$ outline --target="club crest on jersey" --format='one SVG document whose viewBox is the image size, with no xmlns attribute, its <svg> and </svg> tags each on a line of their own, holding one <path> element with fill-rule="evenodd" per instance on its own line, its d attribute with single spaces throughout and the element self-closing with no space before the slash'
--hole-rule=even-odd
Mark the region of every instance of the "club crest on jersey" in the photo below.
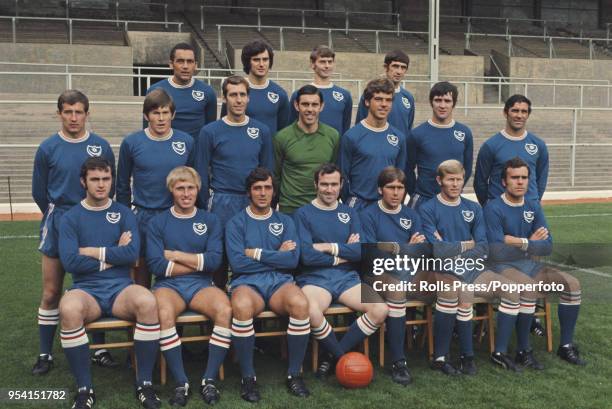
<svg viewBox="0 0 612 409">
<path fill-rule="evenodd" d="M 259 128 L 249 127 L 247 129 L 247 133 L 250 138 L 254 139 L 258 138 L 259 134 Z"/>
<path fill-rule="evenodd" d="M 267 95 L 267 97 L 271 103 L 276 104 L 279 100 L 279 95 L 276 93 L 272 92 L 268 92 Z"/>
<path fill-rule="evenodd" d="M 207 225 L 204 223 L 193 223 L 193 230 L 196 234 L 200 236 L 206 233 L 207 231 Z"/>
<path fill-rule="evenodd" d="M 87 145 L 86 150 L 88 155 L 92 157 L 97 157 L 101 156 L 102 150 L 101 146 L 97 145 Z"/>
<path fill-rule="evenodd" d="M 410 109 L 411 108 L 411 104 L 408 98 L 406 97 L 401 97 L 402 103 L 406 109 Z"/>
<path fill-rule="evenodd" d="M 526 143 L 525 145 L 525 149 L 527 152 L 527 153 L 531 155 L 535 155 L 538 151 L 538 147 L 536 144 Z"/>
<path fill-rule="evenodd" d="M 401 218 L 400 219 L 400 223 L 401 227 L 405 229 L 405 230 L 409 230 L 411 227 L 412 222 L 411 219 Z"/>
<path fill-rule="evenodd" d="M 463 142 L 465 138 L 465 132 L 457 130 L 454 130 L 453 135 L 454 133 L 454 136 L 458 141 Z"/>
<path fill-rule="evenodd" d="M 336 91 L 332 91 L 332 95 L 335 100 L 339 102 L 344 100 L 344 95 L 340 92 Z"/>
<path fill-rule="evenodd" d="M 109 223 L 114 224 L 118 223 L 119 222 L 121 217 L 121 213 L 119 212 L 107 212 L 106 215 L 106 219 Z"/>
<path fill-rule="evenodd" d="M 534 219 L 534 211 L 523 211 L 523 215 L 524 219 L 527 223 L 532 223 Z"/>
<path fill-rule="evenodd" d="M 273 235 L 277 236 L 281 235 L 284 229 L 284 227 L 282 223 L 270 223 L 269 226 L 269 230 Z"/>
<path fill-rule="evenodd" d="M 338 218 L 342 223 L 347 224 L 350 220 L 350 215 L 347 213 L 340 212 L 336 215 L 338 215 Z"/>
<path fill-rule="evenodd" d="M 205 96 L 205 95 L 204 91 L 192 90 L 192 95 L 193 99 L 197 101 L 200 101 L 204 100 Z"/>
<path fill-rule="evenodd" d="M 174 141 L 176 142 L 172 142 L 172 148 L 176 154 L 182 155 L 185 153 L 186 149 L 186 147 L 185 142 L 179 141 Z"/>
<path fill-rule="evenodd" d="M 397 146 L 399 141 L 399 138 L 395 135 L 391 134 L 387 134 L 387 142 L 393 146 Z"/>
<path fill-rule="evenodd" d="M 469 223 L 473 221 L 474 217 L 474 212 L 469 210 L 462 210 L 462 215 L 465 221 Z"/>
</svg>

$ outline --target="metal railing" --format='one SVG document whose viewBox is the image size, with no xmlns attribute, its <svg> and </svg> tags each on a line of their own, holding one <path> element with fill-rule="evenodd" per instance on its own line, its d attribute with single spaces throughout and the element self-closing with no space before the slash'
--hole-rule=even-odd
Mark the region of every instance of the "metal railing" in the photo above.
<svg viewBox="0 0 612 409">
<path fill-rule="evenodd" d="M 67 26 L 69 40 L 69 44 L 73 44 L 73 22 L 88 22 L 116 24 L 117 26 L 121 25 L 124 27 L 124 31 L 128 32 L 128 26 L 131 25 L 141 24 L 160 25 L 164 25 L 166 28 L 170 25 L 176 27 L 178 32 L 182 32 L 182 27 L 184 23 L 180 22 L 167 22 L 151 21 L 129 20 L 115 20 L 93 19 L 71 18 L 26 17 L 20 17 L 0 16 L 0 20 L 10 20 L 12 25 L 12 42 L 17 43 L 17 24 L 19 20 L 34 21 L 56 21 L 65 22 Z"/>
<path fill-rule="evenodd" d="M 569 26 L 569 23 L 566 21 L 546 19 L 517 18 L 495 17 L 465 16 L 451 15 L 440 15 L 440 19 L 457 19 L 461 21 L 465 21 L 466 27 L 466 33 L 473 34 L 473 21 L 484 21 L 503 22 L 504 24 L 505 35 L 507 36 L 511 34 L 511 27 L 512 23 L 532 23 L 532 25 L 541 25 L 543 33 L 542 36 L 547 36 L 548 30 L 551 24 L 553 23 L 565 26 Z M 484 32 L 479 34 L 485 34 Z"/>
<path fill-rule="evenodd" d="M 346 35 L 348 32 L 359 33 L 367 33 L 374 34 L 376 53 L 379 53 L 381 49 L 380 44 L 380 34 L 393 34 L 399 37 L 401 34 L 422 35 L 427 35 L 427 32 L 421 31 L 386 30 L 354 29 L 347 30 L 338 28 L 332 28 L 310 27 L 304 28 L 291 26 L 235 25 L 221 25 L 217 24 L 217 44 L 219 53 L 224 54 L 222 35 L 222 28 L 256 29 L 259 31 L 262 29 L 271 29 L 279 31 L 279 47 L 280 51 L 284 51 L 284 32 L 292 30 L 295 31 L 318 31 L 327 33 L 328 46 L 333 49 L 333 44 L 332 33 L 337 32 L 344 32 Z"/>
<path fill-rule="evenodd" d="M 385 16 L 390 18 L 395 26 L 397 31 L 401 31 L 400 13 L 374 12 L 341 11 L 333 10 L 302 9 L 284 8 L 257 7 L 239 6 L 230 6 L 200 5 L 200 28 L 203 32 L 206 26 L 204 9 L 220 9 L 224 11 L 231 10 L 236 10 L 251 11 L 257 15 L 257 27 L 262 28 L 262 15 L 273 12 L 277 15 L 278 12 L 293 14 L 301 18 L 301 29 L 303 33 L 307 27 L 306 22 L 306 18 L 308 14 L 317 15 L 338 15 L 344 18 L 344 29 L 347 34 L 351 26 L 350 16 Z"/>
</svg>

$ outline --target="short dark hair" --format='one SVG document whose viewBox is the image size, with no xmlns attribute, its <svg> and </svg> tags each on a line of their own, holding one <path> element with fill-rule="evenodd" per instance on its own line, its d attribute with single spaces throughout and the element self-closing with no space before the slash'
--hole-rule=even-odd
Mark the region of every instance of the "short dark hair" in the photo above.
<svg viewBox="0 0 612 409">
<path fill-rule="evenodd" d="M 433 102 L 433 99 L 437 96 L 443 96 L 449 93 L 451 94 L 453 102 L 453 107 L 455 106 L 457 101 L 458 95 L 458 90 L 456 86 L 446 81 L 442 81 L 444 82 L 439 82 L 434 85 L 431 89 L 429 94 L 429 98 L 430 106 Z"/>
<path fill-rule="evenodd" d="M 507 175 L 507 169 L 517 169 L 522 167 L 526 167 L 528 171 L 528 177 L 530 174 L 530 170 L 529 166 L 524 160 L 517 156 L 505 162 L 504 167 L 501 174 L 501 180 L 505 180 Z"/>
<path fill-rule="evenodd" d="M 247 95 L 249 94 L 250 90 L 249 84 L 248 82 L 245 78 L 241 76 L 234 75 L 228 77 L 224 80 L 222 84 L 222 88 L 223 96 L 227 98 L 227 87 L 229 84 L 234 85 L 238 85 L 243 84 L 246 88 Z"/>
<path fill-rule="evenodd" d="M 315 86 L 310 84 L 302 86 L 297 92 L 295 101 L 296 100 L 299 105 L 300 97 L 303 95 L 318 95 L 320 100 L 320 103 L 323 104 L 324 100 L 323 101 L 323 96 L 320 90 Z"/>
<path fill-rule="evenodd" d="M 256 183 L 265 181 L 271 177 L 274 191 L 276 191 L 275 186 L 275 182 L 271 172 L 267 169 L 262 167 L 257 167 L 250 172 L 246 179 L 246 183 L 245 184 L 247 193 L 250 192 L 251 187 Z"/>
<path fill-rule="evenodd" d="M 393 166 L 389 166 L 384 168 L 381 172 L 378 177 L 377 182 L 378 187 L 382 189 L 386 185 L 396 180 L 403 184 L 405 184 L 406 177 L 404 172 L 400 169 Z"/>
<path fill-rule="evenodd" d="M 375 79 L 368 82 L 364 90 L 363 95 L 365 101 L 370 101 L 376 92 L 377 93 L 394 94 L 395 88 L 393 84 L 389 79 L 385 78 L 381 78 L 379 79 Z"/>
<path fill-rule="evenodd" d="M 80 171 L 80 178 L 86 181 L 88 171 L 93 170 L 104 170 L 109 169 L 112 176 L 113 170 L 111 163 L 106 159 L 102 157 L 89 157 L 82 165 Z"/>
<path fill-rule="evenodd" d="M 241 59 L 243 66 L 243 70 L 246 74 L 250 74 L 251 65 L 250 61 L 252 57 L 261 53 L 267 50 L 269 55 L 269 68 L 271 69 L 273 65 L 274 53 L 273 49 L 267 42 L 260 40 L 255 40 L 248 43 L 243 47 L 241 55 Z"/>
<path fill-rule="evenodd" d="M 177 44 L 171 49 L 170 54 L 170 60 L 174 62 L 175 55 L 177 50 L 189 50 L 193 52 L 194 53 L 194 57 L 197 61 L 196 53 L 194 47 L 187 43 L 183 42 Z"/>
<path fill-rule="evenodd" d="M 325 45 L 321 45 L 314 47 L 310 55 L 310 59 L 311 63 L 315 63 L 318 58 L 330 58 L 335 59 L 335 53 L 332 49 Z"/>
<path fill-rule="evenodd" d="M 404 63 L 408 66 L 410 62 L 409 56 L 402 51 L 400 50 L 394 50 L 389 52 L 385 55 L 384 62 L 385 65 L 390 65 L 393 61 L 397 61 L 403 63 Z"/>
<path fill-rule="evenodd" d="M 72 89 L 68 89 L 61 93 L 58 99 L 57 103 L 58 111 L 61 113 L 63 109 L 63 104 L 73 105 L 77 103 L 82 103 L 84 107 L 84 111 L 87 113 L 89 109 L 89 102 L 88 98 L 85 94 L 78 90 Z"/>
<path fill-rule="evenodd" d="M 530 114 L 532 109 L 531 108 L 531 102 L 526 96 L 519 94 L 515 94 L 508 98 L 505 103 L 504 108 L 504 112 L 507 113 L 511 107 L 512 107 L 517 103 L 527 103 L 528 107 L 528 113 Z"/>
<path fill-rule="evenodd" d="M 332 174 L 336 172 L 340 173 L 340 179 L 341 183 L 343 181 L 343 177 L 342 173 L 340 169 L 336 164 L 332 163 L 323 163 L 323 164 L 319 166 L 316 170 L 314 174 L 314 178 L 315 184 L 318 184 L 319 179 L 321 175 Z"/>
<path fill-rule="evenodd" d="M 147 116 L 150 112 L 154 110 L 159 108 L 168 106 L 173 114 L 176 108 L 173 100 L 169 94 L 165 90 L 161 88 L 156 88 L 149 93 L 145 98 L 143 105 L 143 114 Z"/>
</svg>

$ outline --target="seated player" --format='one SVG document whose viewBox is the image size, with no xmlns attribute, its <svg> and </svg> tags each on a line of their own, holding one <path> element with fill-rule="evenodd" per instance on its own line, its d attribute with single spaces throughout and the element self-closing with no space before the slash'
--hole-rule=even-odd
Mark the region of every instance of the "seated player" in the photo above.
<svg viewBox="0 0 612 409">
<path fill-rule="evenodd" d="M 72 373 L 76 379 L 78 391 L 72 408 L 91 408 L 95 402 L 90 366 L 88 340 L 84 325 L 102 317 L 109 316 L 135 321 L 134 346 L 137 361 L 136 386 L 136 397 L 146 409 L 159 408 L 161 403 L 152 387 L 152 373 L 158 351 L 160 331 L 156 301 L 152 293 L 141 286 L 134 284 L 130 277 L 130 268 L 138 259 L 140 243 L 136 219 L 130 209 L 110 199 L 109 194 L 113 182 L 111 164 L 103 158 L 89 158 L 81 168 L 81 182 L 86 190 L 86 198 L 64 214 L 60 227 L 60 258 L 67 271 L 73 275 L 73 286 L 64 295 L 60 303 L 61 342 Z"/>
<path fill-rule="evenodd" d="M 535 257 L 551 255 L 553 242 L 542 208 L 537 199 L 526 199 L 530 181 L 530 168 L 528 163 L 517 157 L 506 162 L 501 174 L 501 182 L 506 191 L 499 197 L 488 201 L 484 211 L 487 224 L 487 236 L 491 246 L 490 259 L 495 270 L 517 282 L 526 283 L 555 283 L 564 285 L 564 291 L 560 292 L 558 311 L 560 326 L 560 344 L 557 353 L 560 358 L 576 365 L 585 365 L 585 361 L 581 358 L 577 346 L 572 342 L 581 302 L 581 284 L 574 276 L 533 259 Z M 521 306 L 517 322 L 517 351 L 515 360 L 519 365 L 543 370 L 543 366 L 534 359 L 529 340 L 529 336 L 536 300 L 539 294 L 534 292 L 521 293 Z"/>
<path fill-rule="evenodd" d="M 364 250 L 381 259 L 393 257 L 398 254 L 405 255 L 415 258 L 429 255 L 430 249 L 422 230 L 420 218 L 416 211 L 402 204 L 405 194 L 405 173 L 400 169 L 390 166 L 383 169 L 378 178 L 378 190 L 381 198 L 376 205 L 369 206 L 360 213 L 363 235 L 362 242 L 368 246 Z M 404 350 L 406 331 L 406 299 L 426 299 L 431 295 L 419 292 L 398 291 L 382 291 L 389 310 L 386 322 L 387 337 L 392 365 L 392 380 L 402 385 L 407 385 L 412 382 L 412 377 L 408 369 Z M 377 280 L 386 284 L 396 284 L 402 281 L 413 282 L 427 281 L 435 284 L 437 274 L 439 280 L 452 284 L 453 280 L 441 274 L 425 271 L 394 271 L 387 274 L 372 276 L 365 278 L 370 282 Z M 449 299 L 451 296 L 440 293 L 440 297 Z"/>
<path fill-rule="evenodd" d="M 485 268 L 485 262 L 488 256 L 488 247 L 485 222 L 480 205 L 461 196 L 464 182 L 464 169 L 462 163 L 452 159 L 443 162 L 439 165 L 436 178 L 441 190 L 439 194 L 422 205 L 418 210 L 422 218 L 424 234 L 433 246 L 433 255 L 443 262 L 436 268 L 467 284 L 474 284 L 478 288 L 489 288 L 490 282 L 499 281 L 508 289 L 513 282 Z M 501 298 L 497 316 L 497 330 L 495 348 L 491 358 L 497 364 L 507 369 L 518 370 L 506 354 L 510 337 L 517 318 L 520 296 L 519 292 L 505 291 L 500 289 L 494 292 L 459 290 L 459 302 L 456 312 L 456 325 L 460 346 L 459 372 L 469 375 L 476 373 L 472 340 L 473 297 Z M 433 367 L 451 375 L 453 371 L 444 371 L 443 363 L 448 352 L 455 320 L 450 315 L 442 339 L 435 343 L 442 345 L 444 354 L 436 353 Z M 448 261 L 452 261 L 452 265 L 447 267 Z"/>
<path fill-rule="evenodd" d="M 321 362 L 317 372 L 317 377 L 326 377 L 339 357 L 349 351 L 366 337 L 372 335 L 385 320 L 388 310 L 382 299 L 367 285 L 362 285 L 355 266 L 361 260 L 360 227 L 359 218 L 355 211 L 346 205 L 339 203 L 338 199 L 342 185 L 342 176 L 338 167 L 330 163 L 321 165 L 314 175 L 317 196 L 312 202 L 299 208 L 294 214 L 298 235 L 301 241 L 301 259 L 300 272 L 296 280 L 308 300 L 311 332 L 327 352 L 326 356 Z M 332 329 L 323 314 L 335 300 L 355 311 L 363 313 L 351 326 L 346 335 L 338 342 Z M 362 297 L 367 298 L 367 303 L 362 302 Z"/>
<path fill-rule="evenodd" d="M 151 279 L 144 260 L 146 245 L 146 229 L 151 218 L 172 206 L 172 197 L 165 187 L 165 181 L 169 172 L 177 166 L 193 164 L 194 140 L 189 134 L 171 127 L 175 114 L 175 105 L 171 97 L 160 87 L 148 93 L 143 104 L 143 114 L 149 125 L 143 130 L 131 134 L 121 142 L 117 174 L 117 201 L 129 207 L 133 206 L 139 225 L 141 249 L 139 262 L 135 274 L 135 282 L 149 288 Z"/>
<path fill-rule="evenodd" d="M 363 94 L 364 103 L 368 110 L 367 117 L 346 132 L 340 139 L 340 147 L 338 163 L 342 172 L 346 179 L 343 190 L 342 198 L 344 203 L 357 210 L 368 206 L 378 200 L 378 194 L 376 186 L 376 179 L 381 170 L 388 166 L 395 166 L 401 169 L 405 167 L 407 154 L 405 135 L 390 124 L 387 119 L 392 107 L 394 91 L 393 83 L 387 79 L 377 79 L 368 82 Z"/>
<path fill-rule="evenodd" d="M 287 331 L 288 355 L 288 368 L 287 387 L 292 394 L 299 397 L 307 397 L 309 393 L 300 374 L 300 370 L 306 350 L 310 333 L 310 322 L 308 316 L 308 301 L 300 289 L 295 285 L 291 273 L 297 266 L 299 259 L 298 239 L 293 221 L 290 217 L 272 210 L 271 203 L 274 192 L 272 174 L 266 168 L 256 168 L 247 176 L 246 187 L 250 201 L 249 206 L 237 214 L 229 221 L 225 231 L 225 242 L 228 259 L 233 273 L 230 288 L 233 317 L 232 322 L 232 342 L 237 353 L 242 376 L 241 397 L 250 402 L 256 402 L 260 400 L 253 363 L 253 353 L 255 337 L 253 319 L 267 307 L 275 313 L 284 316 L 289 316 L 289 325 Z"/>
<path fill-rule="evenodd" d="M 35 155 L 32 179 L 32 196 L 42 214 L 40 241 L 39 250 L 42 254 L 42 295 L 38 313 L 39 337 L 39 355 L 31 373 L 35 375 L 43 375 L 49 372 L 53 365 L 52 349 L 57 325 L 59 321 L 58 307 L 61 296 L 65 271 L 59 260 L 58 247 L 60 221 L 63 214 L 85 197 L 85 192 L 79 180 L 80 167 L 87 158 L 100 156 L 110 161 L 113 170 L 115 161 L 113 152 L 108 142 L 94 133 L 87 131 L 86 124 L 89 114 L 89 101 L 86 95 L 77 90 L 66 90 L 58 97 L 57 113 L 61 123 L 61 130 L 43 141 L 38 148 Z M 117 365 L 106 349 L 97 350 L 92 359 L 101 366 L 110 367 Z M 103 334 L 93 334 L 97 341 L 103 341 Z M 111 186 L 110 197 L 115 193 Z"/>
<path fill-rule="evenodd" d="M 175 327 L 176 317 L 187 308 L 203 314 L 212 320 L 215 324 L 209 344 L 209 356 L 208 363 L 201 382 L 201 394 L 206 403 L 213 404 L 217 402 L 220 396 L 215 384 L 219 369 L 230 346 L 231 336 L 230 330 L 231 310 L 229 299 L 223 291 L 213 285 L 212 274 L 221 264 L 223 246 L 221 224 L 216 216 L 195 207 L 198 191 L 201 187 L 200 177 L 194 169 L 182 166 L 171 171 L 167 178 L 167 186 L 173 197 L 174 206 L 151 219 L 147 235 L 147 262 L 149 269 L 156 277 L 153 289 L 157 301 L 161 325 L 160 346 L 176 384 L 174 395 L 170 400 L 171 405 L 185 406 L 189 393 L 189 383 L 183 367 L 181 351 L 181 341 Z"/>
</svg>

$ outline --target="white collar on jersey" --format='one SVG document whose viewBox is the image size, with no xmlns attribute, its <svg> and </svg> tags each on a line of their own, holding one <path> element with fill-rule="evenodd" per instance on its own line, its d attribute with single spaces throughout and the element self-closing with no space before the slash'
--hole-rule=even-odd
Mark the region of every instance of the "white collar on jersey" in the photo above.
<svg viewBox="0 0 612 409">
<path fill-rule="evenodd" d="M 84 136 L 75 139 L 75 138 L 66 137 L 63 132 L 62 130 L 58 131 L 58 134 L 62 140 L 63 140 L 70 143 L 79 143 L 84 141 L 88 139 L 90 135 L 89 131 L 85 132 Z"/>
<path fill-rule="evenodd" d="M 378 203 L 378 206 L 382 212 L 389 214 L 396 214 L 400 213 L 402 207 L 401 204 L 394 210 L 386 208 L 382 200 L 380 200 L 376 203 Z"/>
<path fill-rule="evenodd" d="M 249 85 L 249 88 L 252 89 L 265 89 L 269 86 L 270 82 L 270 80 L 268 79 L 266 79 L 265 83 L 261 85 L 251 83 L 247 77 L 246 79 Z"/>
<path fill-rule="evenodd" d="M 528 133 L 526 129 L 523 134 L 517 137 L 518 136 L 514 136 L 510 135 L 504 129 L 500 131 L 500 134 L 506 138 L 512 141 L 518 141 L 522 140 L 526 138 Z"/>
<path fill-rule="evenodd" d="M 525 202 L 524 197 L 522 199 L 519 203 L 515 203 L 510 201 L 506 196 L 505 191 L 501 196 L 502 201 L 507 205 L 511 207 L 519 207 L 523 206 Z"/>
<path fill-rule="evenodd" d="M 160 137 L 153 136 L 150 131 L 148 127 L 144 129 L 145 135 L 150 139 L 154 141 L 165 141 L 170 139 L 173 135 L 173 129 L 171 128 L 169 132 L 166 136 Z"/>
<path fill-rule="evenodd" d="M 401 89 L 401 86 L 399 85 L 394 89 L 394 93 L 400 93 Z"/>
<path fill-rule="evenodd" d="M 321 204 L 316 198 L 312 200 L 311 203 L 314 207 L 320 210 L 328 211 L 332 211 L 337 209 L 338 207 L 338 201 L 336 201 L 334 205 L 330 206 L 326 206 L 322 204 Z"/>
<path fill-rule="evenodd" d="M 94 211 L 102 211 L 107 209 L 112 205 L 113 201 L 109 198 L 107 203 L 104 205 L 97 207 L 88 205 L 85 199 L 84 199 L 80 202 L 83 207 L 87 210 Z"/>
<path fill-rule="evenodd" d="M 250 206 L 247 206 L 246 211 L 247 215 L 252 218 L 256 220 L 266 220 L 270 218 L 272 216 L 273 212 L 272 208 L 270 208 L 268 213 L 264 215 L 258 215 L 254 214 L 250 208 Z"/>
<path fill-rule="evenodd" d="M 227 116 L 227 115 L 221 118 L 222 121 L 229 126 L 233 126 L 237 127 L 244 126 L 248 124 L 250 118 L 249 117 L 245 115 L 245 120 L 239 123 L 230 122 Z"/>
<path fill-rule="evenodd" d="M 317 84 L 313 82 L 310 84 L 316 87 L 316 88 L 323 89 L 329 89 L 334 87 L 334 86 L 333 82 L 331 82 L 327 85 L 325 85 Z"/>
<path fill-rule="evenodd" d="M 173 205 L 170 209 L 171 214 L 175 217 L 179 219 L 189 219 L 195 216 L 197 212 L 197 208 L 194 207 L 193 211 L 189 214 L 186 214 L 188 215 L 178 213 L 174 208 L 174 206 Z"/>
<path fill-rule="evenodd" d="M 365 119 L 362 119 L 360 122 L 365 128 L 371 131 L 376 132 L 382 132 L 386 131 L 389 127 L 389 123 L 387 122 L 386 122 L 384 127 L 378 128 L 373 127 L 368 124 L 367 123 Z"/>
<path fill-rule="evenodd" d="M 452 202 L 445 200 L 440 193 L 436 195 L 437 199 L 443 204 L 449 206 L 459 206 L 461 203 L 461 196 L 459 196 L 459 197 L 456 201 Z"/>
<path fill-rule="evenodd" d="M 179 89 L 185 89 L 189 88 L 193 86 L 195 82 L 195 79 L 193 78 L 192 77 L 188 84 L 183 85 L 177 84 L 174 80 L 174 76 L 170 76 L 168 79 L 168 81 L 172 87 Z"/>
<path fill-rule="evenodd" d="M 445 125 L 436 123 L 430 118 L 427 122 L 432 126 L 437 128 L 446 129 L 454 127 L 456 123 L 454 119 L 448 124 Z"/>
</svg>

